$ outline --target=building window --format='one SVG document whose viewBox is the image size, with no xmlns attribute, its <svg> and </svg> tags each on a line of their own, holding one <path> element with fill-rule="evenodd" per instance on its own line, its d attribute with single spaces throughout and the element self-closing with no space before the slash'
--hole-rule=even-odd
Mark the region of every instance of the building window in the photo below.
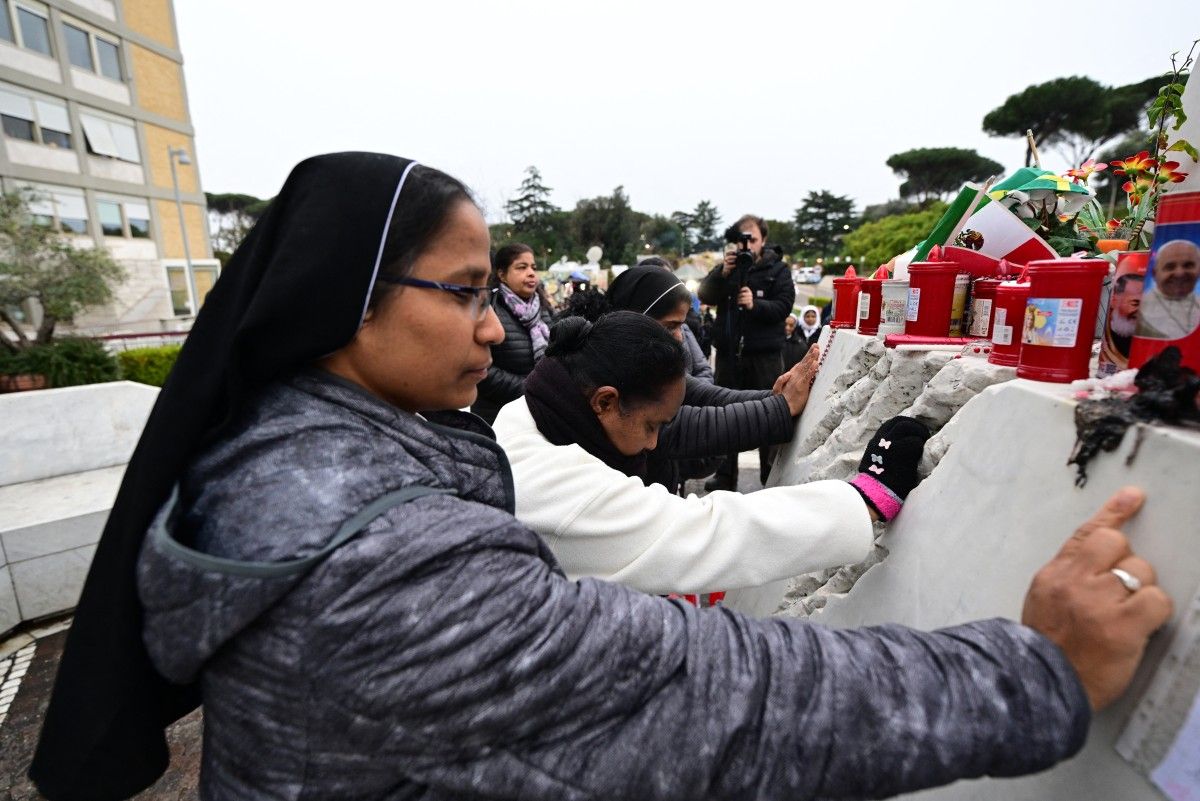
<svg viewBox="0 0 1200 801">
<path fill-rule="evenodd" d="M 67 45 L 68 55 L 71 64 L 82 69 L 99 74 L 119 82 L 122 78 L 119 53 L 119 44 L 92 31 L 70 23 L 64 22 L 62 26 Z"/>
<path fill-rule="evenodd" d="M 71 149 L 70 122 L 65 104 L 60 101 L 33 97 L 11 88 L 0 86 L 0 119 L 5 136 L 65 149 Z"/>
<path fill-rule="evenodd" d="M 63 27 L 68 53 L 69 61 L 74 65 L 90 71 L 94 71 L 91 49 L 90 38 L 87 32 L 72 25 L 64 23 Z"/>
<path fill-rule="evenodd" d="M 0 0 L 0 39 L 12 43 L 16 43 L 10 9 L 7 0 Z"/>
<path fill-rule="evenodd" d="M 121 237 L 125 235 L 123 218 L 120 204 L 112 201 L 97 201 L 96 208 L 102 232 L 105 236 Z"/>
<path fill-rule="evenodd" d="M 104 76 L 118 81 L 122 79 L 119 52 L 119 45 L 108 41 L 98 36 L 94 38 L 100 74 Z"/>
<path fill-rule="evenodd" d="M 44 7 L 31 4 L 13 2 L 9 0 L 0 0 L 0 39 L 47 56 L 51 56 L 48 21 L 48 13 Z"/>
<path fill-rule="evenodd" d="M 47 17 L 23 6 L 17 6 L 16 10 L 19 30 L 21 35 L 21 45 L 27 49 L 35 51 L 47 56 L 51 55 L 48 24 Z"/>
<path fill-rule="evenodd" d="M 83 128 L 88 152 L 95 155 L 137 163 L 141 163 L 136 131 L 132 122 L 123 122 L 112 119 L 99 117 L 87 112 L 80 112 L 80 121 Z"/>
<path fill-rule="evenodd" d="M 34 224 L 52 227 L 67 233 L 88 235 L 88 216 L 86 200 L 82 191 L 64 187 L 39 186 L 27 187 L 30 191 L 28 205 Z"/>
<path fill-rule="evenodd" d="M 97 215 L 104 235 L 113 237 L 150 238 L 149 205 L 142 200 L 111 197 L 104 197 L 96 201 Z"/>
<path fill-rule="evenodd" d="M 169 288 L 174 314 L 178 316 L 184 316 L 194 314 L 190 301 L 191 295 L 191 283 L 188 278 L 187 267 L 183 265 L 168 265 L 166 268 Z M 198 301 L 197 308 L 201 307 L 219 276 L 218 268 L 213 266 L 197 266 L 193 265 L 191 269 Z"/>
</svg>

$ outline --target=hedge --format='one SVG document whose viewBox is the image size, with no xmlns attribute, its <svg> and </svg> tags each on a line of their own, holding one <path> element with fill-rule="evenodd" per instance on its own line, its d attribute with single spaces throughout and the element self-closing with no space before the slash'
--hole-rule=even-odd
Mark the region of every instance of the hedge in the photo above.
<svg viewBox="0 0 1200 801">
<path fill-rule="evenodd" d="M 101 343 L 91 339 L 75 337 L 62 337 L 47 344 L 30 346 L 13 353 L 0 353 L 0 374 L 10 375 L 29 374 L 46 375 L 48 387 L 65 387 L 119 380 L 119 372 L 117 362 Z"/>
<path fill-rule="evenodd" d="M 181 349 L 181 345 L 166 345 L 164 346 L 133 349 L 122 352 L 117 355 L 122 377 L 128 380 L 159 387 L 163 386 L 174 364 Z"/>
</svg>

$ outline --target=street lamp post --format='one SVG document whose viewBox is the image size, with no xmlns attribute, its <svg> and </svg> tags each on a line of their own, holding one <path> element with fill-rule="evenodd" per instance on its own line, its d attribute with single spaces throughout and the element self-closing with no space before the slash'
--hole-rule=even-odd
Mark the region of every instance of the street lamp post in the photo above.
<svg viewBox="0 0 1200 801">
<path fill-rule="evenodd" d="M 175 201 L 178 213 L 185 259 L 188 284 L 191 297 L 191 311 L 194 318 L 198 311 L 198 295 L 196 287 L 193 268 L 187 236 L 185 219 L 177 173 L 176 164 L 186 166 L 192 163 L 187 151 L 182 147 L 176 148 L 169 145 L 168 150 Z"/>
</svg>

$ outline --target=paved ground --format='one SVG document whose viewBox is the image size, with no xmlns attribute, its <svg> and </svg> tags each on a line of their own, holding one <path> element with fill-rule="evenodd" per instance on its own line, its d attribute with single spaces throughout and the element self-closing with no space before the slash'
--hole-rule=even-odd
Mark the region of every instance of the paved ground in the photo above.
<svg viewBox="0 0 1200 801">
<path fill-rule="evenodd" d="M 42 798 L 25 775 L 34 750 L 66 634 L 60 625 L 57 631 L 46 633 L 46 627 L 38 631 L 35 641 L 26 645 L 24 638 L 18 641 L 19 650 L 0 661 L 0 672 L 7 674 L 18 672 L 23 662 L 26 668 L 6 715 L 0 714 L 0 801 L 23 801 Z M 194 713 L 173 725 L 168 734 L 172 752 L 171 768 L 155 785 L 135 798 L 159 801 L 180 801 L 197 798 L 197 785 L 200 749 L 201 719 L 199 713 Z M 31 651 L 31 659 L 23 659 Z M 0 710 L 5 702 L 0 699 Z"/>
<path fill-rule="evenodd" d="M 25 801 L 42 798 L 27 778 L 26 774 L 38 736 L 66 635 L 67 620 L 49 622 L 0 643 L 0 801 Z M 197 711 L 173 725 L 167 732 L 172 754 L 170 769 L 156 784 L 136 797 L 140 801 L 183 801 L 196 798 L 201 745 L 202 717 Z M 739 461 L 739 491 L 747 493 L 760 489 L 757 451 L 741 454 Z M 703 495 L 703 479 L 688 482 L 688 491 Z"/>
</svg>

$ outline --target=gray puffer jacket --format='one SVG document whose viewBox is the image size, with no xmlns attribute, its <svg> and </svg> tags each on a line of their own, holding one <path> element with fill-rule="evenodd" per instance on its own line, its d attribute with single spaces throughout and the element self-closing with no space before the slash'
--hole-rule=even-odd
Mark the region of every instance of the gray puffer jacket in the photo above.
<svg viewBox="0 0 1200 801">
<path fill-rule="evenodd" d="M 402 412 L 328 375 L 305 374 L 268 389 L 226 437 L 197 459 L 150 529 L 137 571 L 148 647 L 158 669 L 173 681 L 201 681 L 205 714 L 201 793 L 205 799 L 779 799 L 876 797 L 983 774 L 1012 775 L 1043 769 L 1080 748 L 1090 719 L 1086 697 L 1061 652 L 1033 630 L 999 619 L 926 634 L 896 626 L 840 632 L 790 619 L 753 620 L 722 609 L 700 610 L 595 580 L 566 581 L 542 540 L 511 517 L 512 487 L 505 455 L 462 414 L 427 420 Z"/>
</svg>

